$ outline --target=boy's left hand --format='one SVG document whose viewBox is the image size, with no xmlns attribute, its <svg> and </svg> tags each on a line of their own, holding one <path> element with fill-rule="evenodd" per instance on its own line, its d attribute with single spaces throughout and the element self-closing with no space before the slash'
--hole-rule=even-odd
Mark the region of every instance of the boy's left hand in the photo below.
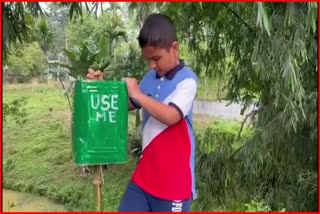
<svg viewBox="0 0 320 214">
<path fill-rule="evenodd" d="M 135 95 L 139 94 L 140 92 L 141 94 L 137 80 L 134 78 L 125 78 L 126 84 L 127 84 L 128 92 L 130 97 L 135 97 Z"/>
</svg>

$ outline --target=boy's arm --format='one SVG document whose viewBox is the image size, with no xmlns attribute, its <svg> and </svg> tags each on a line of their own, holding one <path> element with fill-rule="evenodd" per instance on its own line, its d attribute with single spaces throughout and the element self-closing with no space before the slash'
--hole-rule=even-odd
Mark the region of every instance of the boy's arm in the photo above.
<svg viewBox="0 0 320 214">
<path fill-rule="evenodd" d="M 191 108 L 193 101 L 195 97 L 197 86 L 195 79 L 187 79 L 178 84 L 176 89 L 171 98 L 171 102 L 168 104 L 161 103 L 148 96 L 145 95 L 140 91 L 136 80 L 132 78 L 127 78 L 126 80 L 128 88 L 130 88 L 129 92 L 131 97 L 135 99 L 138 103 L 156 119 L 161 122 L 169 126 L 176 123 L 186 116 Z"/>
<path fill-rule="evenodd" d="M 173 107 L 166 104 L 161 103 L 148 96 L 145 95 L 140 92 L 132 96 L 139 101 L 140 105 L 156 119 L 165 124 L 169 126 L 174 124 L 178 122 L 181 118 L 181 117 L 177 109 Z"/>
<path fill-rule="evenodd" d="M 136 108 L 131 102 L 129 98 L 128 101 L 128 111 L 131 111 L 136 109 Z"/>
<path fill-rule="evenodd" d="M 136 109 L 140 109 L 142 107 L 140 106 L 139 105 L 133 98 L 129 96 L 128 101 L 128 111 L 131 111 Z"/>
</svg>

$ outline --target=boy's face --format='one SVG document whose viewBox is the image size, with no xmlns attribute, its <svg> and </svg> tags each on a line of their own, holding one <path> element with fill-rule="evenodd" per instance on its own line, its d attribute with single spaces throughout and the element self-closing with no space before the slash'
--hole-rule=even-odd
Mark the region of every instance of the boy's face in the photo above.
<svg viewBox="0 0 320 214">
<path fill-rule="evenodd" d="M 178 43 L 174 42 L 168 50 L 164 48 L 160 48 L 151 46 L 147 46 L 143 48 L 142 49 L 142 53 L 144 58 L 148 61 L 149 65 L 150 68 L 155 70 L 158 74 L 158 75 L 162 76 L 172 69 L 179 63 L 178 50 Z"/>
</svg>

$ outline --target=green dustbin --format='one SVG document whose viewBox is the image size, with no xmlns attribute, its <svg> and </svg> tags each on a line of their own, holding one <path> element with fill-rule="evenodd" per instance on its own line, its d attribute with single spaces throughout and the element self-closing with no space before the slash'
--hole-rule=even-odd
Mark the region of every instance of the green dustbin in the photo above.
<svg viewBox="0 0 320 214">
<path fill-rule="evenodd" d="M 74 160 L 77 165 L 96 165 L 122 163 L 127 162 L 127 154 L 128 150 L 127 146 L 128 120 L 128 97 L 126 83 L 122 81 L 91 81 L 77 80 L 75 83 L 73 102 L 74 109 L 72 115 L 72 149 Z"/>
</svg>

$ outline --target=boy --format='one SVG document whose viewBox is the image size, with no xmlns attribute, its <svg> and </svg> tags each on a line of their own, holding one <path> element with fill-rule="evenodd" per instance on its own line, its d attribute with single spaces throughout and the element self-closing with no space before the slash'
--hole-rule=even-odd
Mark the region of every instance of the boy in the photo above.
<svg viewBox="0 0 320 214">
<path fill-rule="evenodd" d="M 175 27 L 171 21 L 167 16 L 160 14 L 152 14 L 146 20 L 140 32 L 138 39 L 143 55 L 149 62 L 150 69 L 138 86 L 137 80 L 133 78 L 126 78 L 127 87 L 130 99 L 129 102 L 129 109 L 143 108 L 142 138 L 143 140 L 143 151 L 135 170 L 125 192 L 119 207 L 119 211 L 164 211 L 171 212 L 190 211 L 191 204 L 191 200 L 196 197 L 195 192 L 194 166 L 195 156 L 195 152 L 194 137 L 192 125 L 192 105 L 196 94 L 197 86 L 197 77 L 189 68 L 185 67 L 184 62 L 179 59 L 179 46 L 177 40 Z M 89 71 L 87 79 L 101 79 L 101 72 Z"/>
</svg>

